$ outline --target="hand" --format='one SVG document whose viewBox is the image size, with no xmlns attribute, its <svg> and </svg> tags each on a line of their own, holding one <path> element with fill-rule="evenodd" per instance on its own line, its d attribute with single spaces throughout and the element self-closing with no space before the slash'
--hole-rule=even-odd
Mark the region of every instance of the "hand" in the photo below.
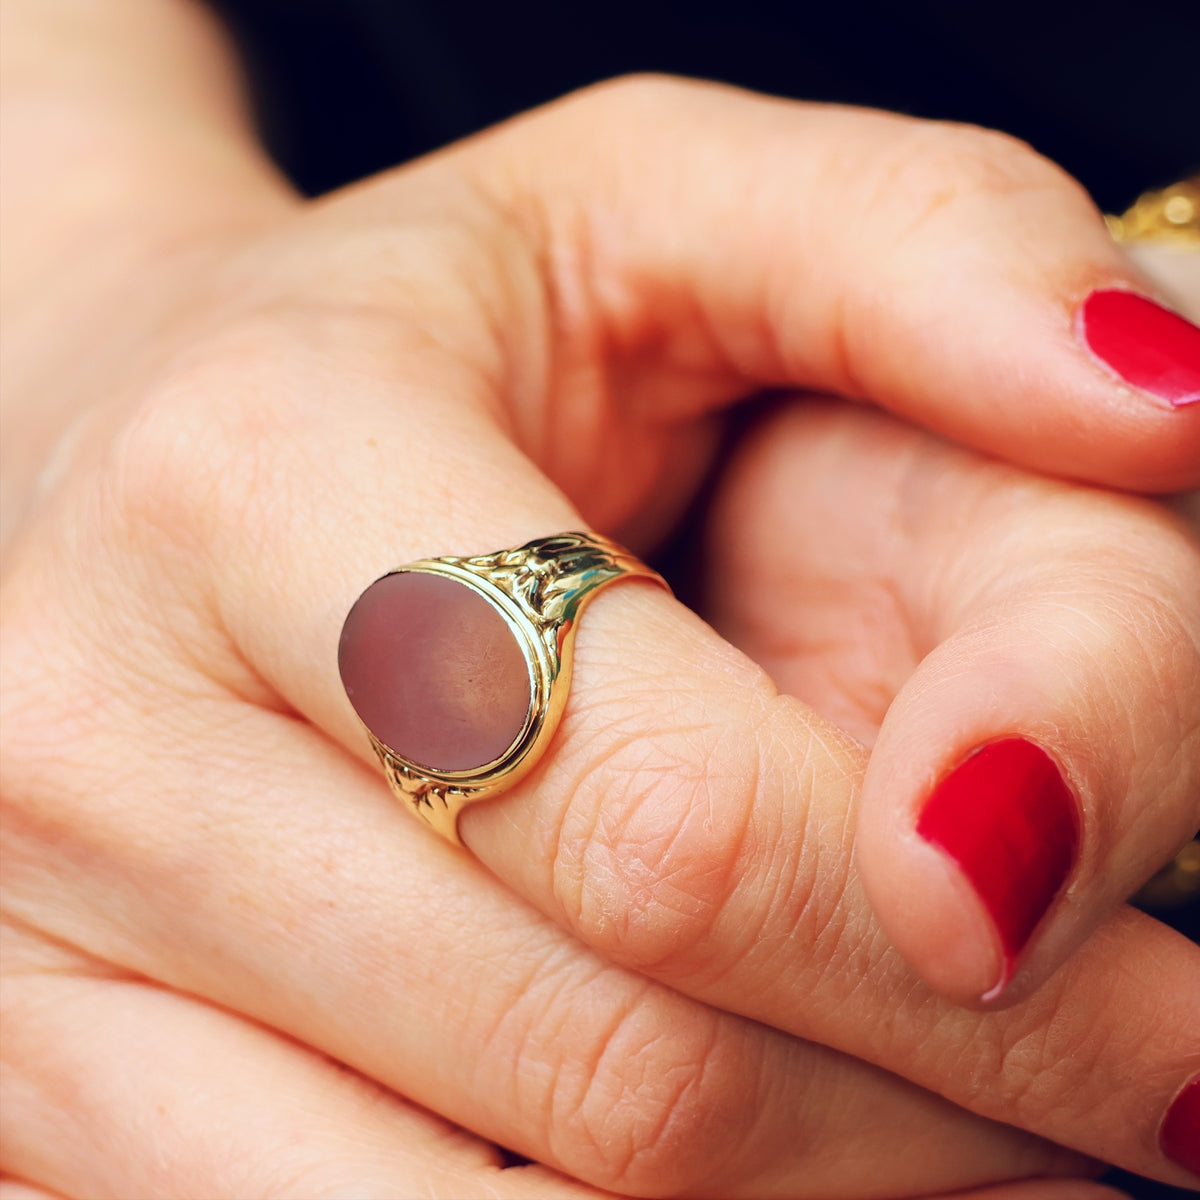
<svg viewBox="0 0 1200 1200">
<path fill-rule="evenodd" d="M 406 1106 L 393 1092 L 593 1183 L 646 1194 L 859 1195 L 939 1191 L 1078 1166 L 1039 1140 L 966 1114 L 861 1061 L 789 1036 L 805 1023 L 988 1114 L 1168 1179 L 1183 1176 L 1159 1157 L 1153 1136 L 1166 1104 L 1195 1068 L 1196 951 L 1151 923 L 1118 914 L 1041 992 L 1014 1011 L 981 1015 L 932 998 L 881 939 L 848 863 L 863 749 L 814 712 L 775 695 L 760 672 L 668 598 L 630 583 L 599 597 L 581 628 L 574 694 L 553 755 L 519 792 L 466 814 L 463 833 L 490 874 L 401 818 L 372 768 L 333 667 L 338 626 L 356 591 L 387 566 L 427 553 L 493 548 L 584 522 L 646 543 L 671 524 L 712 454 L 718 407 L 774 377 L 829 386 L 846 330 L 814 311 L 792 328 L 785 300 L 800 267 L 765 269 L 798 209 L 794 185 L 756 197 L 761 227 L 736 248 L 718 244 L 701 172 L 684 152 L 670 177 L 708 218 L 683 229 L 648 168 L 694 145 L 744 179 L 779 177 L 780 153 L 819 112 L 701 88 L 639 82 L 602 91 L 301 212 L 265 186 L 191 245 L 172 314 L 96 377 L 103 392 L 31 502 L 10 553 L 4 608 L 8 1048 L 6 1169 L 63 1192 L 242 1194 L 492 1188 L 500 1194 L 588 1194 L 537 1169 L 501 1175 L 484 1148 Z M 1028 347 L 1062 389 L 1064 429 L 1100 397 L 1121 414 L 1120 436 L 1085 436 L 1086 468 L 1168 486 L 1194 479 L 1197 418 L 1121 388 L 1065 338 Z M 901 409 L 924 394 L 908 329 L 881 315 L 867 360 L 914 372 L 877 396 Z M 569 153 L 609 128 L 634 128 L 647 107 L 663 116 L 641 153 L 588 163 Z M 1078 258 L 1080 276 L 1125 278 L 1097 232 L 1053 252 Z M 1174 589 L 1189 582 L 1183 535 L 1150 521 Z M 1078 1073 L 1122 1083 L 1105 1112 L 1083 1111 Z M 987 381 L 994 354 L 987 338 L 949 374 Z M 49 388 L 74 366 L 59 343 L 30 372 Z M 928 373 L 930 417 L 948 423 L 954 388 Z M 855 125 L 870 144 L 877 117 L 834 114 L 840 154 Z M 1161 805 L 1176 839 L 1189 818 L 1184 791 Z M 1159 852 L 1168 832 L 1113 847 L 1112 857 Z M 967 1048 L 990 1059 L 987 1079 L 958 1071 Z M 1044 1183 L 1020 1194 L 1077 1194 L 1084 1185 Z M 1183 705 L 1169 731 L 1180 744 L 1195 710 Z M 1127 1081 L 1131 1039 L 1145 1070 L 1135 1089 Z M 1020 452 L 1020 434 L 1000 428 L 997 449 Z M 1105 665 L 1071 664 L 1084 688 Z M 127 1153 L 109 1154 L 118 1130 L 134 1130 Z M 1096 591 L 1120 587 L 1099 562 Z M 1039 283 L 1028 308 L 1053 309 Z M 1171 592 L 1192 633 L 1196 614 Z M 1066 208 L 1077 195 L 1055 175 Z"/>
</svg>

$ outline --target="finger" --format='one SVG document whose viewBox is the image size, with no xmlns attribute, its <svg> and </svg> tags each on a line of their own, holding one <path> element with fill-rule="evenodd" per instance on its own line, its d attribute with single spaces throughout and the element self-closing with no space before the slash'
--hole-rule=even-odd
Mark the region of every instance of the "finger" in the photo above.
<svg viewBox="0 0 1200 1200">
<path fill-rule="evenodd" d="M 495 1141 L 606 1187 L 641 1195 L 825 1197 L 907 1195 L 1026 1175 L 1081 1169 L 1080 1161 L 1028 1135 L 985 1121 L 874 1067 L 706 1007 L 598 959 L 511 895 L 467 858 L 436 841 L 387 801 L 376 780 L 293 721 L 225 701 L 191 740 L 206 747 L 205 761 L 180 774 L 178 747 L 145 730 L 141 784 L 108 792 L 116 821 L 111 825 L 59 804 L 58 825 L 91 828 L 88 850 L 68 856 L 81 865 L 52 874 L 20 864 L 44 863 L 69 836 L 45 829 L 34 846 L 21 839 L 9 851 L 22 908 L 49 921 L 55 936 L 80 938 L 122 964 L 284 1032 Z M 68 753 L 75 783 L 103 764 L 106 733 Z M 118 701 L 97 706 L 131 734 L 144 722 Z M 231 1043 L 229 1067 L 207 1050 L 212 1069 L 236 1071 L 244 1055 Z"/>
<path fill-rule="evenodd" d="M 1084 504 L 1073 527 L 1064 519 L 1066 539 L 1026 548 L 1008 581 L 974 595 L 946 624 L 958 627 L 917 671 L 888 711 L 864 786 L 863 879 L 889 933 L 927 979 L 949 992 L 998 995 L 1012 983 L 1013 1002 L 1041 983 L 1119 905 L 1200 829 L 1200 547 L 1162 513 L 1123 522 L 1119 512 L 1089 515 Z M 1020 518 L 997 510 L 981 531 L 983 540 L 1019 537 Z M 884 895 L 916 886 L 927 888 L 924 918 L 887 900 Z M 967 671 L 992 682 L 985 703 L 965 681 Z M 1094 583 L 1096 541 L 1106 542 L 1100 568 L 1113 584 Z M 912 747 L 929 747 L 921 764 Z"/>
<path fill-rule="evenodd" d="M 874 747 L 863 785 L 858 858 L 869 897 L 890 937 L 930 984 L 957 999 L 1020 998 L 1035 988 L 1200 827 L 1200 546 L 1181 523 L 1160 508 L 1021 476 L 870 413 L 831 405 L 787 405 L 745 445 L 716 518 L 713 594 L 720 627 L 769 667 L 778 685 L 849 721 Z M 853 515 L 839 501 L 855 496 Z"/>
<path fill-rule="evenodd" d="M 433 165 L 450 164 L 498 202 L 551 265 L 558 362 L 566 369 L 584 347 L 607 346 L 622 387 L 611 403 L 621 412 L 676 416 L 764 385 L 798 385 L 872 400 L 960 441 L 1044 471 L 1142 490 L 1173 490 L 1200 482 L 1200 330 L 1144 298 L 1149 286 L 1113 242 L 1080 186 L 1028 148 L 995 133 L 867 111 L 768 99 L 709 84 L 643 78 L 606 85 L 473 141 Z M 560 445 L 553 459 L 571 461 L 580 448 Z"/>
<path fill-rule="evenodd" d="M 599 595 L 580 624 L 574 683 L 553 749 L 523 786 L 464 815 L 468 844 L 501 879 L 602 955 L 715 1005 L 870 1060 L 989 1116 L 1162 1178 L 1182 1177 L 1159 1153 L 1156 1130 L 1174 1093 L 1200 1065 L 1200 1050 L 1181 1030 L 1196 1029 L 1200 978 L 1194 950 L 1124 925 L 1112 936 L 1128 973 L 1110 979 L 1109 964 L 1093 955 L 1063 986 L 985 1024 L 914 989 L 906 967 L 885 945 L 850 867 L 855 799 L 865 757 L 837 728 L 772 690 L 760 671 L 657 589 L 627 582 Z M 178 679 L 149 653 L 140 613 L 160 610 L 168 664 L 183 650 L 238 694 L 309 717 L 343 745 L 370 757 L 336 675 L 333 648 L 355 593 L 386 565 L 423 555 L 513 545 L 546 530 L 576 527 L 580 517 L 487 420 L 469 419 L 444 398 L 463 394 L 458 377 L 439 378 L 417 353 L 399 396 L 359 353 L 357 398 L 330 423 L 324 406 L 338 397 L 345 368 L 313 336 L 287 348 L 297 388 L 272 393 L 262 363 L 247 357 L 238 380 L 257 395 L 253 409 L 238 409 L 201 367 L 186 379 L 188 406 L 163 425 L 147 419 L 125 447 L 112 492 L 142 554 L 189 552 L 175 571 L 154 576 L 164 594 L 112 606 L 135 623 L 106 646 L 122 663 L 102 673 L 141 695 L 147 675 L 191 695 L 197 686 L 191 666 Z M 175 589 L 212 596 L 217 616 L 180 624 Z M 26 593 L 30 611 L 44 610 L 50 583 L 36 582 Z M 297 867 L 283 873 L 293 891 L 312 889 L 311 874 Z M 383 945 L 395 909 L 363 926 Z M 392 469 L 399 462 L 419 464 L 424 487 Z M 336 920 L 334 945 L 356 935 Z M 1129 1061 L 1145 1064 L 1135 1086 L 1128 1079 Z M 314 821 L 308 843 L 319 844 L 326 832 Z M 1091 1101 L 1097 1087 L 1108 1099 L 1102 1112 Z M 703 1124 L 689 1126 L 701 1155 Z M 270 773 L 253 760 L 251 780 Z"/>
<path fill-rule="evenodd" d="M 317 1198 L 487 1195 L 502 1200 L 600 1200 L 601 1193 L 536 1166 L 506 1171 L 496 1150 L 330 1062 L 235 1016 L 139 981 L 116 977 L 78 962 L 57 961 L 49 971 L 44 949 L 17 969 L 13 957 L 27 957 L 28 946 L 15 947 L 11 935 L 6 941 L 4 1073 L 0 1085 L 5 1113 L 4 1166 L 39 1184 L 0 1186 L 14 1200 L 47 1200 L 42 1186 L 57 1193 L 117 1200 L 243 1200 L 247 1197 Z"/>
</svg>

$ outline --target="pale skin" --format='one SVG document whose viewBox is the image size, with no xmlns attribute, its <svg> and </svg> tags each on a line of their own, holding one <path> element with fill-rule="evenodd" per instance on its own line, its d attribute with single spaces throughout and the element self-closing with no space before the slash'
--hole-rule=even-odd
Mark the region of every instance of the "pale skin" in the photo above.
<svg viewBox="0 0 1200 1200">
<path fill-rule="evenodd" d="M 252 138 L 229 46 L 204 9 L 173 0 L 10 0 L 3 8 L 4 244 L 4 711 L 3 1200 L 128 1196 L 871 1197 L 953 1193 L 1007 1200 L 1099 1198 L 1085 1154 L 1186 1186 L 1155 1140 L 1170 1098 L 1200 1069 L 1200 950 L 1123 902 L 1200 824 L 1200 546 L 1182 508 L 1105 489 L 1168 493 L 1200 485 L 1200 406 L 1176 411 L 1117 382 L 1072 340 L 1071 312 L 1094 287 L 1151 287 L 1118 252 L 1078 186 L 1026 149 L 994 135 L 660 79 L 612 83 L 316 203 L 296 198 Z M 712 461 L 724 412 L 765 385 L 872 401 L 782 400 L 725 465 L 706 531 L 706 623 L 656 587 L 630 581 L 598 596 L 579 630 L 574 690 L 552 752 L 522 786 L 463 816 L 468 855 L 438 841 L 393 804 L 336 677 L 337 631 L 357 593 L 387 568 L 430 554 L 483 552 L 563 529 L 595 527 L 649 553 L 672 528 Z M 910 835 L 930 780 L 981 740 L 1015 730 L 1053 745 L 1079 794 L 1084 851 L 1001 1000 L 978 1002 L 996 971 L 996 946 L 949 866 Z M 536 1160 L 503 1170 L 494 1143 Z"/>
</svg>

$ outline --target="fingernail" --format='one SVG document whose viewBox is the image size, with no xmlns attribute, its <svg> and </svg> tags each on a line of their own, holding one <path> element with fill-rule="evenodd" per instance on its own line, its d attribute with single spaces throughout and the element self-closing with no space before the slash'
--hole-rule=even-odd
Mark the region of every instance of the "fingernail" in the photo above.
<svg viewBox="0 0 1200 1200">
<path fill-rule="evenodd" d="M 997 932 L 1004 959 L 1002 976 L 983 999 L 995 999 L 1011 979 L 1022 951 L 1070 874 L 1079 849 L 1079 817 L 1076 801 L 1054 761 L 1042 748 L 1022 738 L 1010 738 L 981 747 L 959 765 L 934 788 L 919 817 L 917 834 L 952 857 L 979 897 Z"/>
<path fill-rule="evenodd" d="M 1169 1108 L 1160 1130 L 1159 1141 L 1162 1152 L 1171 1161 L 1200 1176 L 1200 1074 L 1190 1081 L 1176 1097 Z"/>
<path fill-rule="evenodd" d="M 1180 408 L 1200 401 L 1200 329 L 1185 318 L 1134 292 L 1112 289 L 1091 292 L 1079 312 L 1079 333 L 1086 345 L 1097 358 L 1128 384 L 1146 391 Z"/>
</svg>

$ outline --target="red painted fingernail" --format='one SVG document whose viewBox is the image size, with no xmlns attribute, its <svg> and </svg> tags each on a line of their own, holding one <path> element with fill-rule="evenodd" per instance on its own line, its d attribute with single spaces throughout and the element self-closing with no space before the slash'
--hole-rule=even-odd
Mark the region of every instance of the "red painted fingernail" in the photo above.
<svg viewBox="0 0 1200 1200">
<path fill-rule="evenodd" d="M 1100 290 L 1090 294 L 1080 309 L 1079 328 L 1083 340 L 1092 353 L 1127 383 L 1150 393 L 1178 407 L 1200 402 L 1200 328 L 1144 296 L 1124 290 Z"/>
<path fill-rule="evenodd" d="M 1163 1154 L 1174 1162 L 1200 1177 L 1200 1075 L 1191 1080 L 1176 1097 L 1169 1108 L 1160 1130 L 1159 1141 Z"/>
<path fill-rule="evenodd" d="M 957 864 L 978 895 L 995 926 L 1004 955 L 1004 974 L 985 998 L 997 996 L 1014 973 L 1019 956 L 1073 868 L 1080 838 L 1078 805 L 1055 763 L 1045 751 L 1026 739 L 1012 738 L 982 746 L 939 783 L 923 807 L 916 829 L 920 836 L 949 855 Z"/>
</svg>

